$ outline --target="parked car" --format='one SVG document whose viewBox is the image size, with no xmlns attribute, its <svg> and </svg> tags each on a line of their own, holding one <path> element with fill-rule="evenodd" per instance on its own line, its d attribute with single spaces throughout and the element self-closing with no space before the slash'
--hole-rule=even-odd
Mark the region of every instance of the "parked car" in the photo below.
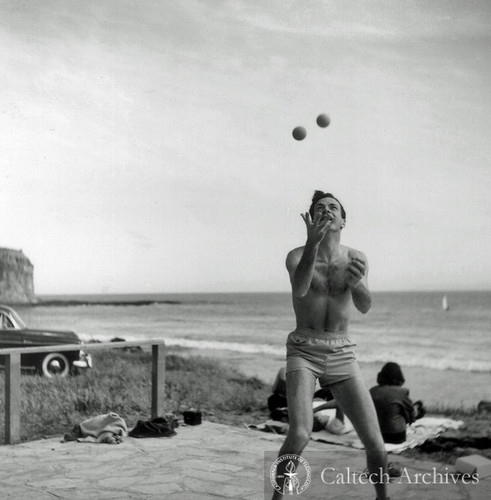
<svg viewBox="0 0 491 500">
<path fill-rule="evenodd" d="M 42 330 L 28 328 L 16 311 L 10 307 L 0 304 L 0 348 L 16 348 L 71 344 L 81 344 L 81 340 L 74 331 Z M 39 373 L 48 377 L 59 376 L 64 377 L 81 369 L 86 369 L 92 367 L 92 357 L 82 350 L 76 351 L 49 352 L 21 354 L 21 367 L 35 369 Z M 0 355 L 0 366 L 5 364 L 4 357 Z"/>
</svg>

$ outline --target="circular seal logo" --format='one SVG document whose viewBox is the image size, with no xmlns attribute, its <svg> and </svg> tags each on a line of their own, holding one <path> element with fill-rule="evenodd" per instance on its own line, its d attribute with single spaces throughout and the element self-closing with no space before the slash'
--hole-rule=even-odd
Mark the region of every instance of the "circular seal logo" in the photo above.
<svg viewBox="0 0 491 500">
<path fill-rule="evenodd" d="M 270 480 L 272 485 L 275 490 L 284 495 L 299 495 L 307 489 L 311 481 L 311 468 L 307 461 L 300 456 L 293 454 L 279 456 L 273 463 L 270 470 Z"/>
</svg>

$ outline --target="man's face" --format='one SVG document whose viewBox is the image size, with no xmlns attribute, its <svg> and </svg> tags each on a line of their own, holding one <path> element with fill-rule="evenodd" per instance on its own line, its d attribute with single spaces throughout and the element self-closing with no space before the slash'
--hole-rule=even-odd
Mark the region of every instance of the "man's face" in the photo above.
<svg viewBox="0 0 491 500">
<path fill-rule="evenodd" d="M 318 220 L 322 223 L 327 222 L 329 229 L 336 230 L 340 230 L 344 225 L 344 221 L 341 214 L 341 208 L 340 204 L 336 199 L 329 197 L 325 197 L 317 202 L 314 208 L 314 221 Z"/>
</svg>

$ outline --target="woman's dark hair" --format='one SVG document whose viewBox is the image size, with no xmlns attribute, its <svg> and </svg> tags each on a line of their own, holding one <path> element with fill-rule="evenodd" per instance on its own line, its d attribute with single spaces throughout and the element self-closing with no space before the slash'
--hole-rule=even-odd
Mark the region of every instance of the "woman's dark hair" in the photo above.
<svg viewBox="0 0 491 500">
<path fill-rule="evenodd" d="M 327 197 L 335 199 L 340 205 L 341 211 L 341 215 L 343 220 L 346 220 L 346 213 L 344 208 L 340 201 L 333 195 L 330 193 L 325 193 L 322 191 L 316 190 L 313 196 L 311 205 L 309 209 L 309 213 L 311 217 L 312 221 L 314 217 L 314 210 L 315 206 L 318 202 L 320 200 Z"/>
<path fill-rule="evenodd" d="M 389 362 L 384 365 L 382 369 L 378 374 L 377 379 L 377 383 L 380 385 L 389 385 L 402 386 L 405 381 L 401 368 L 397 363 L 393 362 Z"/>
</svg>

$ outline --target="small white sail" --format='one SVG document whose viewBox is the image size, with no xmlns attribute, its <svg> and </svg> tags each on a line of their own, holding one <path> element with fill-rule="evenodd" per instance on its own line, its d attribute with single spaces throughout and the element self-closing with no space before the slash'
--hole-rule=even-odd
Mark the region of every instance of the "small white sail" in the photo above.
<svg viewBox="0 0 491 500">
<path fill-rule="evenodd" d="M 448 295 L 444 295 L 442 301 L 442 307 L 444 311 L 448 311 L 449 309 L 448 301 L 447 296 Z"/>
</svg>

